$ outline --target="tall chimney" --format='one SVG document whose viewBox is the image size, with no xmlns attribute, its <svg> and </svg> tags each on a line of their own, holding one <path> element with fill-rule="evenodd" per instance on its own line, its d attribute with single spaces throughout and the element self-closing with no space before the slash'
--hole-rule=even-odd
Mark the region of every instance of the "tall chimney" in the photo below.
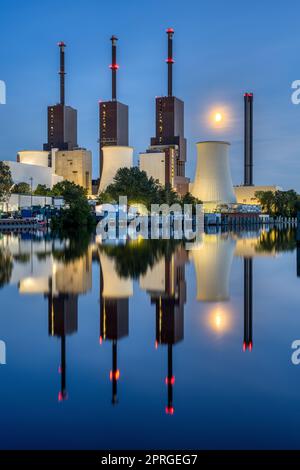
<svg viewBox="0 0 300 470">
<path fill-rule="evenodd" d="M 244 186 L 253 186 L 253 93 L 245 93 L 244 96 Z"/>
<path fill-rule="evenodd" d="M 116 73 L 119 67 L 116 61 L 116 53 L 117 55 L 116 47 L 118 38 L 116 36 L 112 36 L 111 38 L 112 46 L 112 62 L 110 66 L 110 67 L 112 71 L 112 101 L 116 101 L 117 97 L 117 90 L 116 77 Z"/>
<path fill-rule="evenodd" d="M 59 73 L 60 77 L 60 103 L 61 105 L 65 105 L 65 54 L 64 49 L 67 45 L 63 42 L 59 42 L 58 45 L 60 49 L 60 69 Z"/>
<path fill-rule="evenodd" d="M 173 85 L 172 72 L 172 67 L 174 62 L 173 55 L 173 41 L 174 29 L 169 27 L 166 31 L 168 36 L 168 57 L 166 61 L 168 65 L 168 95 L 170 98 L 173 94 L 173 90 L 172 89 Z"/>
</svg>

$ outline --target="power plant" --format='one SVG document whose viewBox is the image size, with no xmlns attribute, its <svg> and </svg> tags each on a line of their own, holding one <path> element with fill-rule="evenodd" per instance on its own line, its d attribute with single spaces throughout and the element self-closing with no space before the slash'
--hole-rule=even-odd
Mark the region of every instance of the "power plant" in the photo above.
<svg viewBox="0 0 300 470">
<path fill-rule="evenodd" d="M 103 148 L 106 146 L 128 146 L 129 139 L 128 122 L 128 106 L 117 100 L 117 73 L 119 66 L 117 63 L 117 43 L 118 39 L 115 35 L 111 37 L 112 51 L 112 61 L 110 67 L 112 75 L 112 97 L 110 101 L 99 102 L 99 142 L 100 146 L 99 151 L 99 158 L 100 180 L 101 180 L 103 168 Z"/>
<path fill-rule="evenodd" d="M 280 188 L 273 186 L 254 186 L 253 175 L 253 92 L 244 92 L 244 180 L 242 185 L 233 187 L 229 159 L 229 143 L 221 140 L 201 141 L 197 143 L 197 162 L 194 180 L 191 184 L 185 173 L 185 166 L 187 158 L 187 144 L 184 132 L 184 102 L 173 94 L 173 70 L 174 62 L 173 49 L 174 29 L 169 27 L 166 31 L 167 37 L 167 95 L 156 97 L 155 106 L 155 136 L 150 139 L 150 145 L 146 151 L 139 154 L 139 168 L 161 185 L 176 190 L 181 197 L 189 192 L 202 202 L 206 213 L 225 212 L 231 213 L 226 220 L 237 220 L 235 214 L 240 210 L 245 213 L 251 213 L 255 210 L 247 206 L 259 206 L 256 196 L 257 191 L 275 191 Z M 133 148 L 129 146 L 128 117 L 128 106 L 117 100 L 117 75 L 119 67 L 117 60 L 117 48 L 118 38 L 114 35 L 110 38 L 111 44 L 111 100 L 99 102 L 99 179 L 92 181 L 92 153 L 77 144 L 77 110 L 66 105 L 65 66 L 65 54 L 66 44 L 62 41 L 58 43 L 59 53 L 60 100 L 58 104 L 47 106 L 48 123 L 47 128 L 48 138 L 43 151 L 22 150 L 18 152 L 17 162 L 8 162 L 12 172 L 13 179 L 24 180 L 28 179 L 28 174 L 37 175 L 31 187 L 36 188 L 39 183 L 51 187 L 63 179 L 70 181 L 85 188 L 88 195 L 94 196 L 106 190 L 107 186 L 112 183 L 119 168 L 130 168 L 134 165 L 133 158 Z M 220 221 L 225 220 L 222 214 Z"/>
<path fill-rule="evenodd" d="M 155 137 L 151 138 L 151 144 L 145 153 L 140 153 L 140 169 L 146 171 L 147 175 L 159 180 L 162 185 L 173 187 L 179 194 L 185 194 L 188 190 L 189 179 L 185 177 L 186 149 L 186 140 L 184 136 L 184 105 L 183 101 L 173 95 L 173 66 L 174 62 L 173 53 L 173 40 L 174 32 L 173 28 L 168 28 L 166 32 L 168 37 L 168 56 L 166 60 L 168 71 L 168 78 L 167 82 L 168 96 L 156 97 L 156 133 Z M 157 165 L 153 164 L 152 160 L 156 160 L 156 162 L 163 161 L 158 175 L 157 173 Z"/>
<path fill-rule="evenodd" d="M 49 151 L 54 148 L 61 150 L 72 150 L 78 147 L 77 142 L 77 110 L 69 106 L 65 106 L 65 50 L 66 44 L 63 42 L 59 42 L 58 46 L 60 50 L 60 69 L 59 73 L 60 79 L 60 102 L 55 105 L 48 106 L 48 142 L 44 146 L 44 150 Z"/>
</svg>

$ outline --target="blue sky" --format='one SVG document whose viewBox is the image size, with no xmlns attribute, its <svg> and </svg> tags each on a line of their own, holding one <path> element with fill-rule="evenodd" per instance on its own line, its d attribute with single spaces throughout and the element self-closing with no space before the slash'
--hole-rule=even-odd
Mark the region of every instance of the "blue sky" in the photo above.
<svg viewBox="0 0 300 470">
<path fill-rule="evenodd" d="M 59 100 L 58 68 L 59 64 L 57 42 L 62 39 L 67 43 L 66 56 L 67 79 L 66 102 L 78 109 L 79 144 L 93 151 L 94 176 L 98 175 L 98 100 L 110 99 L 110 37 L 113 33 L 119 37 L 118 50 L 118 99 L 130 106 L 130 144 L 135 148 L 135 157 L 149 145 L 150 137 L 154 135 L 154 111 L 155 97 L 167 93 L 166 41 L 165 29 L 171 26 L 175 28 L 174 44 L 174 94 L 185 101 L 185 131 L 188 142 L 187 176 L 193 178 L 196 160 L 196 141 L 211 139 L 225 139 L 231 142 L 231 164 L 234 184 L 241 183 L 243 178 L 243 92 L 251 90 L 254 94 L 255 141 L 254 150 L 254 176 L 256 184 L 278 184 L 286 189 L 294 188 L 300 191 L 300 107 L 291 103 L 291 83 L 300 77 L 300 5 L 296 2 L 246 1 L 152 0 L 116 0 L 112 2 L 100 0 L 23 0 L 0 0 L 0 80 L 5 80 L 7 87 L 7 104 L 0 107 L 0 159 L 15 159 L 19 149 L 40 149 L 46 140 L 46 106 Z M 230 119 L 224 128 L 216 129 L 209 125 L 207 117 L 214 108 L 229 110 Z"/>
</svg>

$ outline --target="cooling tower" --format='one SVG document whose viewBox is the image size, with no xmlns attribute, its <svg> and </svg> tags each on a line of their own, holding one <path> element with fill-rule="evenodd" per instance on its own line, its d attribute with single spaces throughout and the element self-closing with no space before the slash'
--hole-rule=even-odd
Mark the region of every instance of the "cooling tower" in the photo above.
<svg viewBox="0 0 300 470">
<path fill-rule="evenodd" d="M 235 246 L 236 242 L 230 237 L 226 238 L 216 235 L 208 235 L 204 234 L 203 243 L 198 244 L 189 252 L 193 261 L 196 273 L 197 287 L 197 301 L 214 302 L 229 300 L 229 286 L 231 267 L 233 259 Z"/>
<path fill-rule="evenodd" d="M 100 192 L 106 189 L 107 186 L 113 182 L 113 179 L 117 171 L 121 168 L 125 167 L 129 168 L 133 166 L 133 148 L 126 146 L 105 146 L 102 148 L 103 154 L 103 167 L 101 177 L 99 190 Z"/>
<path fill-rule="evenodd" d="M 220 141 L 208 141 L 197 143 L 197 165 L 194 182 L 191 186 L 190 190 L 192 194 L 203 202 L 205 207 L 214 208 L 217 204 L 236 203 L 236 198 L 234 192 L 229 163 L 229 143 Z"/>
</svg>

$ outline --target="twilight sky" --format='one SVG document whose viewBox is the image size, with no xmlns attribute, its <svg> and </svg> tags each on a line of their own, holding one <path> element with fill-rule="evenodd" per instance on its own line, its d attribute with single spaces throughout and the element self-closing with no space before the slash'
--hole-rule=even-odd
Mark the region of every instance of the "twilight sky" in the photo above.
<svg viewBox="0 0 300 470">
<path fill-rule="evenodd" d="M 243 179 L 243 92 L 248 91 L 254 92 L 254 179 L 256 184 L 278 184 L 285 189 L 294 188 L 300 192 L 300 107 L 291 103 L 291 83 L 300 77 L 300 3 L 283 1 L 185 0 L 59 0 L 0 0 L 0 79 L 7 83 L 7 105 L 0 105 L 0 159 L 15 160 L 17 151 L 23 149 L 41 149 L 46 139 L 46 106 L 59 100 L 59 59 L 57 41 L 66 41 L 66 103 L 78 109 L 78 140 L 80 145 L 93 151 L 93 174 L 98 177 L 98 100 L 110 99 L 110 35 L 118 35 L 118 60 L 120 67 L 118 74 L 118 99 L 129 105 L 130 121 L 130 145 L 134 146 L 136 162 L 138 153 L 145 150 L 154 134 L 154 112 L 155 96 L 167 94 L 167 67 L 165 63 L 167 43 L 165 29 L 172 26 L 175 30 L 174 43 L 174 94 L 185 101 L 185 132 L 188 144 L 187 176 L 193 179 L 196 160 L 196 141 L 218 139 L 231 141 L 231 165 L 234 184 L 240 184 Z M 214 128 L 208 118 L 212 110 L 225 111 L 224 127 Z"/>
</svg>

